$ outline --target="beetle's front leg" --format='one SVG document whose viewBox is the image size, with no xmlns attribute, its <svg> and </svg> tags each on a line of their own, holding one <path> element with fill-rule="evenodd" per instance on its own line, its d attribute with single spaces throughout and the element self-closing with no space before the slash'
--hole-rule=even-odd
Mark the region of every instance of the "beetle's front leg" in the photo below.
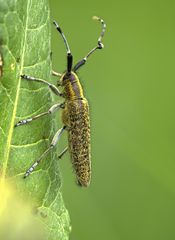
<svg viewBox="0 0 175 240">
<path fill-rule="evenodd" d="M 57 77 L 61 77 L 62 75 L 62 74 L 57 72 L 53 70 L 52 71 L 52 75 Z"/>
<path fill-rule="evenodd" d="M 21 75 L 21 79 L 22 78 L 26 80 L 39 82 L 43 84 L 45 84 L 50 88 L 52 92 L 59 96 L 63 96 L 63 95 L 55 85 L 50 83 L 45 80 L 38 78 L 33 77 L 31 76 L 25 75 Z"/>
</svg>

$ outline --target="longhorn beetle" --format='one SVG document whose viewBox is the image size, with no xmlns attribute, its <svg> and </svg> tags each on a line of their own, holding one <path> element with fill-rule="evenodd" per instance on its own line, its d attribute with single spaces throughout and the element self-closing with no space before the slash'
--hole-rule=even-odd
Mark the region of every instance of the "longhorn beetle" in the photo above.
<svg viewBox="0 0 175 240">
<path fill-rule="evenodd" d="M 86 63 L 88 57 L 98 49 L 102 49 L 104 46 L 102 43 L 102 39 L 105 33 L 106 25 L 102 19 L 98 17 L 94 16 L 93 19 L 98 20 L 102 25 L 102 30 L 96 47 L 95 47 L 81 60 L 72 68 L 73 59 L 68 42 L 63 32 L 59 26 L 56 21 L 53 22 L 56 28 L 61 35 L 65 44 L 67 52 L 67 70 L 62 74 L 52 71 L 53 75 L 61 77 L 59 81 L 58 86 L 56 86 L 42 79 L 33 77 L 26 75 L 21 75 L 21 78 L 30 81 L 36 81 L 45 84 L 50 88 L 52 92 L 59 96 L 64 98 L 64 102 L 55 104 L 46 112 L 40 114 L 27 119 L 22 120 L 15 124 L 15 127 L 26 124 L 41 117 L 52 113 L 59 109 L 62 109 L 62 117 L 63 127 L 56 132 L 49 147 L 32 165 L 25 173 L 24 178 L 30 175 L 41 161 L 51 149 L 53 149 L 59 140 L 63 132 L 67 129 L 68 135 L 68 140 L 69 146 L 65 148 L 59 156 L 60 159 L 65 153 L 68 150 L 70 154 L 72 163 L 77 179 L 77 183 L 81 186 L 87 187 L 90 183 L 91 175 L 91 165 L 90 142 L 90 130 L 89 107 L 88 102 L 84 96 L 82 87 L 79 79 L 76 73 L 77 70 Z M 59 86 L 63 88 L 61 93 L 58 88 Z"/>
</svg>

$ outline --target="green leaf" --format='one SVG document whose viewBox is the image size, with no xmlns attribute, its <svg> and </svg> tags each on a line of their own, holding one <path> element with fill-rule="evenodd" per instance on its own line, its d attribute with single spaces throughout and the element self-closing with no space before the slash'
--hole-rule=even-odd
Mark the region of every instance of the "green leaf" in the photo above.
<svg viewBox="0 0 175 240">
<path fill-rule="evenodd" d="M 50 43 L 50 16 L 48 0 L 0 0 L 0 50 L 3 61 L 3 74 L 0 78 L 0 167 L 1 177 L 8 180 L 15 185 L 20 197 L 30 199 L 33 207 L 38 208 L 39 216 L 48 234 L 46 239 L 67 239 L 70 231 L 70 223 L 69 216 L 64 204 L 60 190 L 61 185 L 60 174 L 56 152 L 50 153 L 43 161 L 30 177 L 24 180 L 23 177 L 24 173 L 30 166 L 47 148 L 56 130 L 55 121 L 49 116 L 44 117 L 27 125 L 14 128 L 14 124 L 20 120 L 45 111 L 53 104 L 52 99 L 53 97 L 47 87 L 39 83 L 21 80 L 20 75 L 25 74 L 45 79 L 50 81 L 51 65 L 50 52 L 51 54 Z"/>
</svg>

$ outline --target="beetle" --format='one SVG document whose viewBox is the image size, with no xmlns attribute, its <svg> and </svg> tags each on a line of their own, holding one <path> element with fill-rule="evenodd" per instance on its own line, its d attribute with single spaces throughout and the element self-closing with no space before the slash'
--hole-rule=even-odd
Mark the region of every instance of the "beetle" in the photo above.
<svg viewBox="0 0 175 240">
<path fill-rule="evenodd" d="M 59 109 L 62 109 L 62 117 L 63 127 L 57 131 L 51 142 L 50 146 L 46 150 L 32 165 L 25 173 L 24 178 L 28 177 L 34 170 L 45 156 L 55 147 L 61 136 L 66 129 L 68 133 L 68 145 L 59 156 L 60 159 L 68 150 L 70 154 L 71 160 L 75 173 L 77 180 L 77 184 L 81 186 L 87 187 L 90 183 L 91 175 L 91 164 L 90 141 L 90 128 L 89 107 L 87 99 L 84 96 L 82 87 L 79 79 L 76 72 L 79 68 L 85 64 L 89 56 L 93 53 L 98 49 L 102 49 L 104 46 L 102 43 L 102 39 L 104 35 L 106 27 L 105 22 L 100 18 L 96 16 L 92 18 L 99 21 L 102 25 L 102 30 L 96 47 L 95 47 L 81 60 L 72 68 L 73 59 L 68 42 L 63 32 L 60 27 L 56 21 L 53 22 L 56 28 L 61 35 L 63 39 L 67 52 L 67 67 L 66 71 L 62 74 L 53 71 L 52 74 L 61 78 L 60 79 L 57 86 L 54 85 L 42 79 L 33 77 L 26 75 L 21 75 L 21 78 L 30 81 L 35 81 L 44 84 L 48 85 L 52 92 L 59 96 L 64 98 L 64 102 L 54 104 L 48 111 L 32 117 L 30 118 L 21 120 L 15 124 L 15 128 L 16 127 L 29 123 L 41 117 L 52 113 Z M 62 89 L 62 92 L 58 89 L 59 85 Z"/>
</svg>

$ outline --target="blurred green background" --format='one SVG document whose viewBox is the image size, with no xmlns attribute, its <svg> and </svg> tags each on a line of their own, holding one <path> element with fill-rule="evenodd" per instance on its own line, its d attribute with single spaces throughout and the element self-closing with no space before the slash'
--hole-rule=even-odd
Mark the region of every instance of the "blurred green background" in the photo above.
<svg viewBox="0 0 175 240">
<path fill-rule="evenodd" d="M 104 39 L 105 48 L 90 57 L 86 65 L 79 70 L 79 75 L 85 90 L 85 94 L 89 101 L 91 109 L 92 147 L 92 182 L 88 190 L 76 186 L 68 154 L 60 163 L 63 181 L 62 189 L 65 202 L 71 216 L 72 226 L 71 240 L 89 240 L 94 239 L 107 240 L 175 240 L 175 234 L 175 134 L 175 113 L 174 109 L 175 91 L 175 1 L 169 0 L 144 0 L 116 0 L 62 1 L 50 0 L 51 12 L 51 17 L 59 22 L 69 42 L 76 63 L 79 59 L 83 58 L 90 49 L 95 46 L 102 26 L 90 19 L 94 15 L 101 16 L 106 21 L 107 29 Z M 60 71 L 65 70 L 66 64 L 65 49 L 62 39 L 52 26 L 52 37 L 53 65 L 55 70 Z"/>
</svg>

